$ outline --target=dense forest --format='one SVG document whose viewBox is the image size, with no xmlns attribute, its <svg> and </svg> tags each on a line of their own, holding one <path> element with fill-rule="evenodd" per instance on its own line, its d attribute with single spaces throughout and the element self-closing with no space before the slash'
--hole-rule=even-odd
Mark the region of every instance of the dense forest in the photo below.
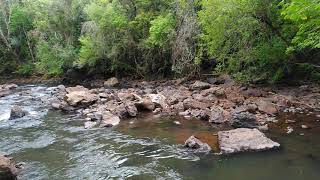
<svg viewBox="0 0 320 180">
<path fill-rule="evenodd" d="M 236 80 L 243 82 L 263 82 L 276 83 L 287 79 L 300 78 L 316 80 L 320 78 L 320 0 L 0 0 L 0 74 L 23 76 L 34 75 L 50 77 L 63 76 L 75 72 L 79 72 L 89 75 L 111 75 L 124 77 L 128 76 L 136 78 L 152 78 L 188 76 L 197 75 L 202 72 L 228 73 Z"/>
</svg>

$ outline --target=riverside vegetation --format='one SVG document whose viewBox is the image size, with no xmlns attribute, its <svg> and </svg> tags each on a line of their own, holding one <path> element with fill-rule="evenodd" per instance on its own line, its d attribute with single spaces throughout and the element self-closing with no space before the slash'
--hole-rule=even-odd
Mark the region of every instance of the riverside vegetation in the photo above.
<svg viewBox="0 0 320 180">
<path fill-rule="evenodd" d="M 319 80 L 320 16 L 320 4 L 318 0 L 143 0 L 1 0 L 0 6 L 0 74 L 7 76 L 13 74 L 17 76 L 35 75 L 48 77 L 85 75 L 90 76 L 106 76 L 115 75 L 119 77 L 132 76 L 130 77 L 150 79 L 165 77 L 197 75 L 202 72 L 226 72 L 240 82 L 266 82 L 275 83 L 290 79 L 308 79 Z"/>
</svg>

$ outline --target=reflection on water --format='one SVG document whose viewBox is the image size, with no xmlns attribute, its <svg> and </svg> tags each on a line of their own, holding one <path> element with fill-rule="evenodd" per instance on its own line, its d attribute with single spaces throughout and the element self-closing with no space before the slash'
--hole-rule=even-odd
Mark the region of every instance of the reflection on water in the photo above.
<svg viewBox="0 0 320 180">
<path fill-rule="evenodd" d="M 216 134 L 218 128 L 209 126 L 206 122 L 192 119 L 175 118 L 171 117 L 157 118 L 147 115 L 135 119 L 125 120 L 117 127 L 112 129 L 97 129 L 85 130 L 80 117 L 76 115 L 50 111 L 41 103 L 41 99 L 51 94 L 43 87 L 23 87 L 10 96 L 0 98 L 0 150 L 10 154 L 19 162 L 23 162 L 25 167 L 21 175 L 21 179 L 122 179 L 214 179 L 219 180 L 234 179 L 257 180 L 266 179 L 281 180 L 285 179 L 296 180 L 304 179 L 308 180 L 319 179 L 320 155 L 320 146 L 319 123 L 315 115 L 282 115 L 279 122 L 280 129 L 272 127 L 268 136 L 281 143 L 282 147 L 279 151 L 274 151 L 258 153 L 247 153 L 230 156 L 218 156 L 213 153 L 207 154 L 193 154 L 182 147 L 183 142 L 191 135 L 195 135 L 212 146 L 218 152 Z M 11 106 L 16 104 L 34 113 L 26 117 L 12 121 L 6 120 Z M 298 121 L 293 127 L 295 131 L 289 135 L 285 134 L 283 130 L 288 124 L 282 123 L 289 118 Z M 300 124 L 307 124 L 312 129 L 302 129 Z M 180 125 L 173 122 L 179 121 Z"/>
</svg>

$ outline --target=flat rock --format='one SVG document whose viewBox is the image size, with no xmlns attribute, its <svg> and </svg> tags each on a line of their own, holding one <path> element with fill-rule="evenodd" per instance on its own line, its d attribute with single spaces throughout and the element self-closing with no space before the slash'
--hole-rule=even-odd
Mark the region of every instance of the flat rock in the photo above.
<svg viewBox="0 0 320 180">
<path fill-rule="evenodd" d="M 268 138 L 261 132 L 257 129 L 240 128 L 228 131 L 222 131 L 218 132 L 218 136 L 220 148 L 222 154 L 229 154 L 242 152 L 253 151 L 261 151 L 278 148 L 281 147 L 279 143 L 275 142 Z"/>
<path fill-rule="evenodd" d="M 195 152 L 202 153 L 210 152 L 211 151 L 211 147 L 206 143 L 201 142 L 197 137 L 193 136 L 189 137 L 185 142 L 185 147 L 186 147 L 195 151 Z"/>
</svg>

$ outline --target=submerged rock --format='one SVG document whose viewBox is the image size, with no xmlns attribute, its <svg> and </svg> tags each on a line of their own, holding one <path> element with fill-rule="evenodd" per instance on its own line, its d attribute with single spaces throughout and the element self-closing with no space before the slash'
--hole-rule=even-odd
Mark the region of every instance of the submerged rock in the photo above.
<svg viewBox="0 0 320 180">
<path fill-rule="evenodd" d="M 211 151 L 211 147 L 206 143 L 201 142 L 199 139 L 194 136 L 192 136 L 188 138 L 185 142 L 185 147 L 186 147 L 195 151 L 195 152 L 204 153 L 209 152 Z"/>
<path fill-rule="evenodd" d="M 9 119 L 11 120 L 24 117 L 25 116 L 29 114 L 28 112 L 24 110 L 20 107 L 18 106 L 14 106 L 11 110 L 10 114 L 10 118 Z"/>
<path fill-rule="evenodd" d="M 253 151 L 263 151 L 265 150 L 279 148 L 280 144 L 271 140 L 271 139 L 267 138 L 263 133 L 256 129 L 240 128 L 228 131 L 222 131 L 218 132 L 218 136 L 220 148 L 222 154 L 229 154 L 242 152 Z"/>
<path fill-rule="evenodd" d="M 17 179 L 17 175 L 19 171 L 19 170 L 15 165 L 13 161 L 9 158 L 5 156 L 0 154 L 0 179 L 3 180 L 15 180 Z"/>
</svg>

